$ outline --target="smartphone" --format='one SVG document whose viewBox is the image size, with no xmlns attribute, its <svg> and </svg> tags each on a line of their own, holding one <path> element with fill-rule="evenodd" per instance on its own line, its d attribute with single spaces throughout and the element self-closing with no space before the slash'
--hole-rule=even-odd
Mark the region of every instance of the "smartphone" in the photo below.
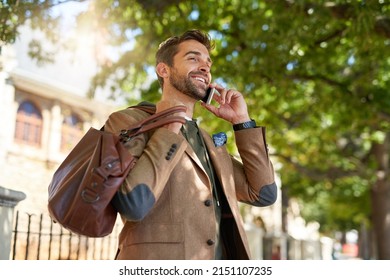
<svg viewBox="0 0 390 280">
<path fill-rule="evenodd" d="M 207 104 L 210 104 L 213 98 L 214 94 L 220 95 L 219 94 L 216 90 L 217 89 L 209 87 L 204 98 L 201 100 Z"/>
</svg>

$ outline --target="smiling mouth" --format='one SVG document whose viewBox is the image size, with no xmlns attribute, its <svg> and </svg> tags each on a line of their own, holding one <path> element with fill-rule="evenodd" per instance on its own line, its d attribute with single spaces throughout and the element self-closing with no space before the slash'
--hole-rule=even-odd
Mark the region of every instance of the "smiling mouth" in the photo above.
<svg viewBox="0 0 390 280">
<path fill-rule="evenodd" d="M 203 83 L 207 85 L 208 83 L 208 81 L 204 78 L 197 76 L 196 76 L 192 78 Z"/>
</svg>

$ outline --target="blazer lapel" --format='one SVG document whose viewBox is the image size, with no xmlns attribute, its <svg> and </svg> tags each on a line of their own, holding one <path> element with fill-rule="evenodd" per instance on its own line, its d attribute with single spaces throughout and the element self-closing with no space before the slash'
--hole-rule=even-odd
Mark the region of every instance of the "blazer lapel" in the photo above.
<svg viewBox="0 0 390 280">
<path fill-rule="evenodd" d="M 185 152 L 198 166 L 205 174 L 207 177 L 207 173 L 204 168 L 198 157 L 190 144 L 188 144 L 186 149 Z M 184 136 L 181 137 L 185 138 Z"/>
<path fill-rule="evenodd" d="M 200 161 L 195 152 L 192 148 L 191 145 L 187 145 L 187 147 L 185 151 L 194 162 L 203 170 L 204 170 L 204 169 Z"/>
</svg>

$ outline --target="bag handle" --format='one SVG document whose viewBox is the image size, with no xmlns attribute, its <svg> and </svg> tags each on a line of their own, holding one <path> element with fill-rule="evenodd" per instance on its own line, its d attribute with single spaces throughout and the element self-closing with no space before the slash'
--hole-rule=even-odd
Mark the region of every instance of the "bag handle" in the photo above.
<svg viewBox="0 0 390 280">
<path fill-rule="evenodd" d="M 137 135 L 156 128 L 175 122 L 179 122 L 183 124 L 186 122 L 185 118 L 180 116 L 174 115 L 173 114 L 181 112 L 186 112 L 186 106 L 182 105 L 176 105 L 178 106 L 171 107 L 158 113 L 156 113 L 138 123 L 133 127 L 126 130 L 121 130 L 120 137 L 122 142 L 127 142 L 133 137 Z"/>
</svg>

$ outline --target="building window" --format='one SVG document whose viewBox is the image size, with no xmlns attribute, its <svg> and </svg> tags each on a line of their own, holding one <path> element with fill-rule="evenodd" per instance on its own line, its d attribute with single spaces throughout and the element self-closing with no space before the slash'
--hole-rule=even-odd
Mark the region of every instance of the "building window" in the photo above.
<svg viewBox="0 0 390 280">
<path fill-rule="evenodd" d="M 31 102 L 29 101 L 23 101 L 20 105 L 17 111 L 16 119 L 15 136 L 15 141 L 17 142 L 35 146 L 41 146 L 42 122 L 43 124 L 42 117 L 40 110 Z"/>
<path fill-rule="evenodd" d="M 62 128 L 61 149 L 63 151 L 67 151 L 73 148 L 82 137 L 83 135 L 83 123 L 81 119 L 76 115 L 72 114 L 65 117 L 63 123 Z"/>
</svg>

